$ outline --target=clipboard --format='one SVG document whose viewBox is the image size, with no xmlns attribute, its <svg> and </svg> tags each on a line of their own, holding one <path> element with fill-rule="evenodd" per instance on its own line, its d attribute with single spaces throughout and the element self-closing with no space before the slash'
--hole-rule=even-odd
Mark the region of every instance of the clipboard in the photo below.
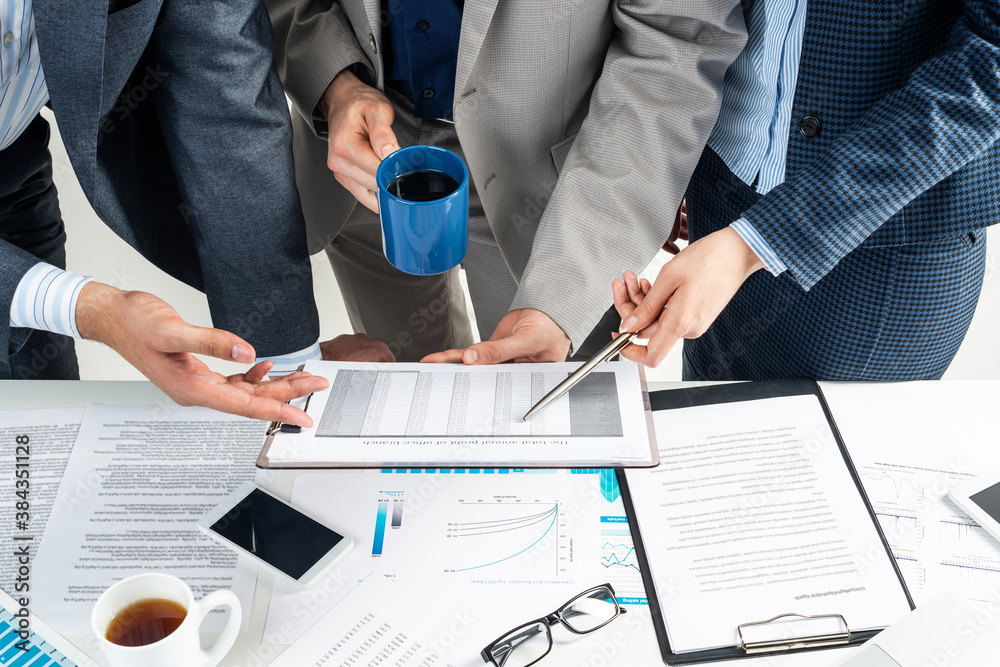
<svg viewBox="0 0 1000 667">
<path fill-rule="evenodd" d="M 628 467 L 645 468 L 656 467 L 659 463 L 659 451 L 653 423 L 649 389 L 643 367 L 638 365 L 638 375 L 643 405 L 642 412 L 649 444 L 649 458 L 629 463 L 582 459 L 575 459 L 568 461 L 494 461 L 483 459 L 465 459 L 426 461 L 399 460 L 387 461 L 352 461 L 346 462 L 273 460 L 270 456 L 270 451 L 276 440 L 286 434 L 297 434 L 301 432 L 301 427 L 271 421 L 265 432 L 265 440 L 256 462 L 256 467 L 262 469 L 287 470 L 344 469 L 390 469 L 394 468 L 423 469 L 449 468 L 470 469 L 494 468 L 501 469 L 555 469 Z M 311 393 L 303 403 L 306 409 L 312 397 Z M 304 364 L 297 369 L 304 370 Z"/>
<path fill-rule="evenodd" d="M 669 643 L 663 611 L 658 600 L 650 566 L 624 470 L 618 469 L 617 474 L 621 495 L 632 531 L 634 544 L 662 658 L 667 665 L 683 665 L 820 650 L 840 646 L 857 646 L 877 635 L 882 630 L 852 631 L 845 618 L 834 610 L 822 615 L 801 615 L 794 608 L 772 618 L 748 619 L 736 628 L 739 644 L 730 647 L 680 653 L 675 653 Z M 856 470 L 822 391 L 813 379 L 791 379 L 714 385 L 654 392 L 650 394 L 651 409 L 655 411 L 804 395 L 812 395 L 817 397 L 843 459 L 874 526 L 911 610 L 915 605 Z M 837 631 L 810 634 L 781 640 L 751 641 L 747 637 L 750 629 L 782 622 L 794 616 L 807 621 L 840 620 Z"/>
</svg>

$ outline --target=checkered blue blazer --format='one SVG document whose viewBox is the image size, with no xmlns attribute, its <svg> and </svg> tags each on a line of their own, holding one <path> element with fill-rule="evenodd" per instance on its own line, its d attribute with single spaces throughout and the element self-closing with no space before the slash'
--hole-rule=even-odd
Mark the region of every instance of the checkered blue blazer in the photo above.
<svg viewBox="0 0 1000 667">
<path fill-rule="evenodd" d="M 1000 0 L 809 0 L 787 159 L 786 182 L 761 199 L 744 214 L 788 267 L 792 278 L 808 290 L 855 248 L 922 244 L 992 225 L 1000 213 L 1000 118 Z"/>
<path fill-rule="evenodd" d="M 696 240 L 745 216 L 789 268 L 776 278 L 761 270 L 750 277 L 704 336 L 684 343 L 684 379 L 721 380 L 808 377 L 831 380 L 908 380 L 941 378 L 959 348 L 975 312 L 984 275 L 985 228 L 997 221 L 1000 203 L 1000 0 L 808 0 L 804 39 L 790 127 L 785 182 L 762 196 L 735 176 L 713 151 L 707 148 L 686 192 L 691 240 Z"/>
</svg>

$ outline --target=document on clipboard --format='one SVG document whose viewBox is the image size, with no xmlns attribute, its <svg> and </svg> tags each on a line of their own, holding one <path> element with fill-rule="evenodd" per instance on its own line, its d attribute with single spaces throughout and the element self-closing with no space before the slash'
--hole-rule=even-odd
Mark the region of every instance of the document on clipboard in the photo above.
<svg viewBox="0 0 1000 667">
<path fill-rule="evenodd" d="M 271 426 L 257 465 L 263 468 L 384 467 L 446 466 L 451 467 L 572 467 L 655 466 L 657 454 L 642 367 L 629 361 L 607 363 L 530 421 L 522 420 L 530 408 L 578 367 L 576 363 L 558 363 L 472 366 L 435 364 L 390 364 L 308 361 L 303 370 L 328 379 L 330 387 L 294 404 L 304 408 L 315 424 L 309 428 Z"/>
<path fill-rule="evenodd" d="M 801 649 L 811 649 L 863 641 L 909 612 L 913 604 L 817 384 L 811 380 L 723 385 L 652 393 L 651 400 L 662 462 L 655 469 L 623 471 L 622 493 L 635 534 L 638 555 L 665 662 L 672 664 L 698 662 Z"/>
</svg>

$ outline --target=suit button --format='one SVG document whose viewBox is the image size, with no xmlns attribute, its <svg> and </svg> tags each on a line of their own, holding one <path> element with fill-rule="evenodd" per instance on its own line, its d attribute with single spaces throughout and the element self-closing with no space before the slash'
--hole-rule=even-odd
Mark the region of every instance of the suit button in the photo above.
<svg viewBox="0 0 1000 667">
<path fill-rule="evenodd" d="M 416 23 L 416 27 L 418 30 L 423 32 L 428 30 L 430 27 L 430 23 L 425 20 L 421 20 Z"/>
<path fill-rule="evenodd" d="M 9 31 L 3 36 L 3 44 L 6 48 L 6 46 L 10 46 L 13 42 L 15 38 L 14 34 Z"/>
<path fill-rule="evenodd" d="M 427 88 L 422 91 L 422 96 L 426 99 L 431 99 L 436 95 L 436 91 L 432 88 Z"/>
<path fill-rule="evenodd" d="M 801 135 L 807 138 L 815 138 L 820 134 L 821 128 L 820 120 L 817 117 L 809 115 L 802 118 L 798 124 L 798 128 Z"/>
<path fill-rule="evenodd" d="M 374 53 L 378 53 L 377 41 L 374 34 L 370 32 L 369 37 L 369 43 Z"/>
</svg>

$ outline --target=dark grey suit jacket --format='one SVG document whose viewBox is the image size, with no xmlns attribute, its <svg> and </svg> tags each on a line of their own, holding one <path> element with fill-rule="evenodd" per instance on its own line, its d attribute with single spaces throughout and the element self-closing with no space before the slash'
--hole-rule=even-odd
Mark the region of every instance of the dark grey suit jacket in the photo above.
<svg viewBox="0 0 1000 667">
<path fill-rule="evenodd" d="M 165 272 L 207 293 L 214 325 L 246 338 L 262 356 L 293 352 L 315 343 L 319 334 L 302 216 L 293 176 L 290 120 L 283 92 L 272 63 L 273 35 L 266 11 L 258 0 L 198 1 L 170 0 L 75 0 L 34 0 L 34 12 L 41 59 L 52 105 L 69 156 L 87 198 L 109 227 Z M 23 344 L 29 331 L 10 328 L 8 314 L 16 285 L 38 258 L 0 239 L 0 365 Z"/>
</svg>

